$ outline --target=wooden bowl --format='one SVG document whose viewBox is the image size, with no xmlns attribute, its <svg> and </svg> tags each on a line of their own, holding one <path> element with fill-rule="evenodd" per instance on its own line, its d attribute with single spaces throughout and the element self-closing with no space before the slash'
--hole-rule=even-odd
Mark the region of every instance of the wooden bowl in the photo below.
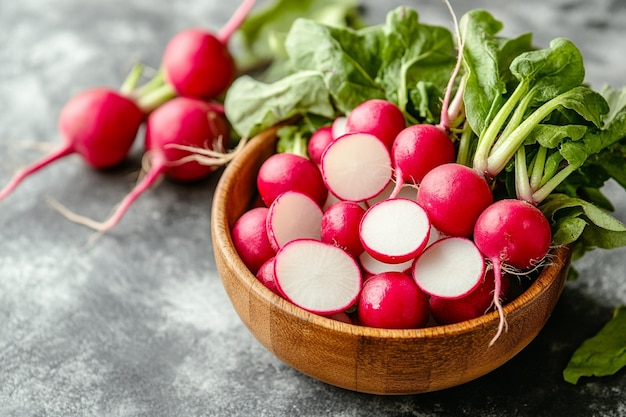
<svg viewBox="0 0 626 417">
<path fill-rule="evenodd" d="M 258 341 L 281 360 L 301 372 L 329 384 L 358 392 L 381 394 L 415 394 L 439 390 L 462 384 L 484 375 L 504 364 L 532 341 L 542 328 L 551 314 L 563 289 L 571 257 L 567 247 L 557 248 L 553 253 L 555 261 L 545 268 L 528 289 L 504 307 L 509 329 L 491 346 L 487 346 L 496 332 L 499 319 L 495 312 L 457 324 L 416 329 L 397 330 L 372 328 L 344 323 L 310 313 L 277 296 L 260 283 L 246 267 L 233 247 L 230 230 L 235 221 L 252 203 L 256 197 L 256 174 L 262 162 L 274 152 L 276 139 L 275 130 L 269 130 L 253 138 L 224 171 L 214 195 L 211 226 L 215 260 L 225 289 L 238 315 Z"/>
</svg>

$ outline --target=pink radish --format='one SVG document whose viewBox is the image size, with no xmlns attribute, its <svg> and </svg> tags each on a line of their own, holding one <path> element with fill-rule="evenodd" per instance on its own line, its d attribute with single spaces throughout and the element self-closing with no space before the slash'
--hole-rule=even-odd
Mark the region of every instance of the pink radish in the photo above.
<svg viewBox="0 0 626 417">
<path fill-rule="evenodd" d="M 307 195 L 303 193 L 295 191 L 287 191 L 276 198 L 269 207 L 266 223 L 267 234 L 271 245 L 276 251 L 290 241 L 301 238 L 308 238 L 320 240 L 321 230 L 321 225 L 323 213 L 318 204 Z"/>
<path fill-rule="evenodd" d="M 266 287 L 271 291 L 276 294 L 282 297 L 282 295 L 276 286 L 275 273 L 274 266 L 275 268 L 275 257 L 273 256 L 263 263 L 254 276 Z"/>
<path fill-rule="evenodd" d="M 334 140 L 332 134 L 332 126 L 322 126 L 315 131 L 311 136 L 308 141 L 307 146 L 307 152 L 309 157 L 316 165 L 320 164 L 322 155 L 327 146 Z"/>
<path fill-rule="evenodd" d="M 162 60 L 163 72 L 168 86 L 174 89 L 175 93 L 180 96 L 187 96 L 208 99 L 214 98 L 224 93 L 235 77 L 236 73 L 236 65 L 228 47 L 229 40 L 245 19 L 254 5 L 256 0 L 244 0 L 235 13 L 217 35 L 201 29 L 190 29 L 180 32 L 171 39 L 166 46 Z"/>
<path fill-rule="evenodd" d="M 456 152 L 452 141 L 444 131 L 437 126 L 425 124 L 416 124 L 403 129 L 396 137 L 393 143 L 391 151 L 392 159 L 395 172 L 395 187 L 391 194 L 391 198 L 397 196 L 405 183 L 419 184 L 425 175 L 435 167 L 447 163 L 455 162 Z"/>
<path fill-rule="evenodd" d="M 455 163 L 448 163 L 436 167 L 426 174 L 420 184 L 417 194 L 417 202 L 425 208 L 434 227 L 442 233 L 449 236 L 469 236 L 473 233 L 476 220 L 483 210 L 493 202 L 493 196 L 490 188 L 484 177 L 476 171 L 466 166 Z"/>
<path fill-rule="evenodd" d="M 234 246 L 244 263 L 253 274 L 256 274 L 261 265 L 276 254 L 271 245 L 267 235 L 266 222 L 269 209 L 265 207 L 257 207 L 247 211 L 242 214 L 232 227 L 231 234 Z"/>
<path fill-rule="evenodd" d="M 401 329 L 419 328 L 425 326 L 429 316 L 427 296 L 421 291 L 409 275 L 399 272 L 385 272 L 369 277 L 364 283 L 358 300 L 358 318 L 361 325 L 378 328 Z"/>
<path fill-rule="evenodd" d="M 105 232 L 117 225 L 134 202 L 163 176 L 180 181 L 194 181 L 203 179 L 218 167 L 197 162 L 198 155 L 192 149 L 222 151 L 229 134 L 229 128 L 224 118 L 213 111 L 213 105 L 196 98 L 177 97 L 162 105 L 150 114 L 147 121 L 145 140 L 145 158 L 149 167 L 145 175 L 121 202 L 113 214 L 105 222 L 100 222 L 70 213 L 65 213 L 70 220 L 83 224 L 101 232 Z"/>
<path fill-rule="evenodd" d="M 322 156 L 321 165 L 322 176 L 328 190 L 341 200 L 363 201 L 373 197 L 381 192 L 391 180 L 392 175 L 391 158 L 385 144 L 375 136 L 365 133 L 348 133 L 338 138 L 329 144 Z"/>
<path fill-rule="evenodd" d="M 356 106 L 347 116 L 345 122 L 345 133 L 368 133 L 373 135 L 380 139 L 385 145 L 387 149 L 391 149 L 393 141 L 399 132 L 406 127 L 406 121 L 402 112 L 396 105 L 388 101 L 380 99 L 370 99 Z"/>
<path fill-rule="evenodd" d="M 342 311 L 328 315 L 326 315 L 327 318 L 338 321 L 350 324 L 353 324 L 353 322 L 349 315 L 345 312 Z"/>
<path fill-rule="evenodd" d="M 502 281 L 502 268 L 504 264 L 520 269 L 525 269 L 538 265 L 548 254 L 552 240 L 552 235 L 549 222 L 540 210 L 528 202 L 514 199 L 499 200 L 487 207 L 477 220 L 474 231 L 474 240 L 479 249 L 492 262 L 495 278 L 494 304 L 500 316 L 500 321 L 497 333 L 491 341 L 490 346 L 498 339 L 504 329 L 506 323 L 498 295 L 501 291 Z"/>
<path fill-rule="evenodd" d="M 387 199 L 370 207 L 363 216 L 360 226 L 360 236 L 364 249 L 375 258 L 385 263 L 401 263 L 416 257 L 424 248 L 428 242 L 431 225 L 425 210 L 413 200 L 405 199 Z"/>
<path fill-rule="evenodd" d="M 365 209 L 355 202 L 347 201 L 341 201 L 332 205 L 324 212 L 321 222 L 321 241 L 328 243 L 333 244 L 345 250 L 354 257 L 356 258 L 364 251 L 359 234 L 359 228 Z"/>
<path fill-rule="evenodd" d="M 290 301 L 301 308 L 316 313 L 326 315 L 346 310 L 355 303 L 360 293 L 362 282 L 361 272 L 354 258 L 344 251 L 336 246 L 312 239 L 298 239 L 285 244 L 276 255 L 275 266 L 275 279 L 280 292 Z"/>
<path fill-rule="evenodd" d="M 331 125 L 331 131 L 333 139 L 335 139 L 345 134 L 346 132 L 346 123 L 347 117 L 343 116 L 339 116 L 334 120 L 333 121 Z"/>
<path fill-rule="evenodd" d="M 486 265 L 482 254 L 472 240 L 462 237 L 449 237 L 437 241 L 431 245 L 416 259 L 412 269 L 412 275 L 419 287 L 428 295 L 451 299 L 460 298 L 465 296 L 477 288 L 482 280 L 485 273 Z"/>
<path fill-rule="evenodd" d="M 10 194 L 24 179 L 52 163 L 64 157 L 74 153 L 79 154 L 87 164 L 94 168 L 101 169 L 110 168 L 119 164 L 126 159 L 145 116 L 143 111 L 133 100 L 116 91 L 106 88 L 94 88 L 85 91 L 73 97 L 62 109 L 59 118 L 59 129 L 64 141 L 61 147 L 37 162 L 17 172 L 10 182 L 0 192 L 0 201 Z"/>
<path fill-rule="evenodd" d="M 267 159 L 262 164 L 257 175 L 257 188 L 264 203 L 269 207 L 277 196 L 287 191 L 298 191 L 308 195 L 321 206 L 326 200 L 328 192 L 319 169 L 312 161 L 302 156 L 291 153 L 278 153 L 272 155 Z"/>
<path fill-rule="evenodd" d="M 436 322 L 442 325 L 456 323 L 472 319 L 485 314 L 494 306 L 493 301 L 495 286 L 494 274 L 492 269 L 489 269 L 478 287 L 464 297 L 456 299 L 452 299 L 434 296 L 430 296 L 429 300 L 430 312 Z M 500 300 L 505 300 L 509 291 L 510 281 L 509 275 L 503 275 L 500 296 Z"/>
</svg>

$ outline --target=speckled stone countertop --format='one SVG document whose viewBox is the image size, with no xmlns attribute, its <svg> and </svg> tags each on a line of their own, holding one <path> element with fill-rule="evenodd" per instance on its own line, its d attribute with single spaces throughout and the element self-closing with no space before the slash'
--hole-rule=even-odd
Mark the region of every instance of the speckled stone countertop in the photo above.
<svg viewBox="0 0 626 417">
<path fill-rule="evenodd" d="M 70 157 L 28 180 L 0 205 L 0 417 L 11 416 L 331 416 L 626 416 L 626 372 L 609 377 L 584 379 L 576 386 L 564 382 L 561 373 L 574 349 L 608 320 L 613 307 L 626 303 L 626 250 L 594 251 L 575 264 L 580 280 L 568 283 L 551 319 L 537 338 L 517 356 L 496 371 L 462 386 L 424 395 L 384 397 L 345 391 L 311 379 L 279 361 L 252 337 L 232 309 L 215 268 L 210 237 L 210 205 L 218 174 L 199 184 L 185 186 L 165 181 L 141 198 L 116 229 L 89 245 L 91 231 L 67 221 L 46 203 L 52 198 L 83 214 L 102 219 L 131 187 L 139 157 L 139 148 L 126 166 L 106 173 L 90 170 L 76 157 Z M 96 85 L 119 86 L 133 63 L 138 60 L 157 67 L 164 44 L 176 31 L 195 25 L 217 30 L 227 19 L 238 2 L 141 0 L 22 0 L 0 2 L 0 183 L 4 184 L 14 171 L 61 141 L 55 126 L 60 108 L 73 94 Z M 569 37 L 580 47 L 586 59 L 587 79 L 594 87 L 626 85 L 626 4 L 620 0 L 559 0 L 481 1 L 454 3 L 458 15 L 470 8 L 486 8 L 505 24 L 504 35 L 534 32 L 536 44 L 544 46 L 555 36 Z M 451 19 L 442 1 L 370 1 L 366 2 L 369 22 L 381 22 L 388 10 L 403 3 L 417 8 L 424 22 L 450 25 Z M 625 191 L 610 183 L 606 191 L 616 204 L 617 216 L 626 221 Z"/>
</svg>

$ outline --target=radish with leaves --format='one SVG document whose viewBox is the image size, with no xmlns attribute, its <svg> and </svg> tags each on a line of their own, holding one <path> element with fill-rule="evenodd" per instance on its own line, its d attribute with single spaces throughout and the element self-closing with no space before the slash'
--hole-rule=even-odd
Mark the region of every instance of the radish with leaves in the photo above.
<svg viewBox="0 0 626 417">
<path fill-rule="evenodd" d="M 490 344 L 494 343 L 500 336 L 506 325 L 500 298 L 502 283 L 502 267 L 507 266 L 520 269 L 526 269 L 534 267 L 540 264 L 548 254 L 552 240 L 552 235 L 550 225 L 547 219 L 539 209 L 526 201 L 514 199 L 505 199 L 496 202 L 489 206 L 479 217 L 475 225 L 474 238 L 476 245 L 480 250 L 492 263 L 495 279 L 494 304 L 500 316 L 500 321 L 497 332 Z"/>
</svg>

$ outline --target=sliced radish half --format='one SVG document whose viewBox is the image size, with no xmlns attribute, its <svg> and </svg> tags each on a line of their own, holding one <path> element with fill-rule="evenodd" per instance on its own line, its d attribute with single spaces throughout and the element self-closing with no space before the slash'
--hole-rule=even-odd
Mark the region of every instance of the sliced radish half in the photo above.
<svg viewBox="0 0 626 417">
<path fill-rule="evenodd" d="M 378 260 L 387 263 L 402 263 L 416 257 L 424 248 L 429 238 L 431 225 L 425 210 L 415 201 L 402 198 L 394 198 L 385 200 L 375 204 L 369 208 L 363 216 L 360 226 L 360 238 L 365 250 Z"/>
<path fill-rule="evenodd" d="M 484 258 L 474 243 L 470 239 L 463 237 L 447 237 L 433 243 L 417 258 L 413 266 L 412 274 L 417 284 L 424 292 L 433 296 L 451 299 L 460 298 L 470 293 L 479 286 L 484 275 L 486 266 Z"/>
<path fill-rule="evenodd" d="M 410 273 L 414 259 L 412 258 L 404 262 L 392 264 L 380 261 L 370 255 L 367 251 L 363 251 L 358 258 L 358 260 L 361 266 L 366 273 L 373 275 L 385 272 L 399 272 Z"/>
<path fill-rule="evenodd" d="M 275 262 L 275 280 L 280 292 L 290 301 L 303 309 L 320 314 L 329 314 L 345 310 L 356 302 L 360 292 L 362 283 L 361 272 L 357 263 L 352 257 L 343 250 L 333 245 L 311 239 L 298 239 L 285 244 L 276 255 Z"/>
<path fill-rule="evenodd" d="M 319 240 L 321 235 L 321 224 L 323 213 L 319 205 L 310 197 L 303 193 L 295 191 L 288 191 L 279 195 L 271 204 L 267 215 L 266 226 L 268 236 L 271 246 L 277 251 L 285 244 L 290 241 L 301 238 L 310 238 Z"/>
<path fill-rule="evenodd" d="M 321 168 L 323 179 L 329 191 L 342 200 L 363 201 L 371 198 L 382 192 L 390 181 L 393 173 L 389 151 L 384 143 L 374 135 L 363 133 L 347 133 L 329 144 L 322 155 L 321 162 Z"/>
</svg>

